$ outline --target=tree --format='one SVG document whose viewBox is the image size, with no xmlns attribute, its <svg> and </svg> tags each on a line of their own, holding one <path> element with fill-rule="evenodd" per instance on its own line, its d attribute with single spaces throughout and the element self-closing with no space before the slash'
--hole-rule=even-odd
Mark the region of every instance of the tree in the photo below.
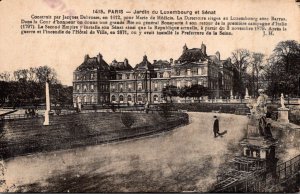
<svg viewBox="0 0 300 194">
<path fill-rule="evenodd" d="M 191 97 L 195 97 L 199 99 L 200 97 L 209 95 L 209 93 L 208 88 L 203 86 L 204 85 L 193 84 L 192 86 L 188 88 L 187 92 L 187 96 Z"/>
<path fill-rule="evenodd" d="M 5 71 L 5 72 L 0 73 L 0 80 L 2 81 L 6 81 L 7 82 L 11 81 L 11 74 L 9 72 Z"/>
<path fill-rule="evenodd" d="M 245 73 L 246 75 L 246 70 L 249 64 L 250 56 L 250 52 L 246 49 L 238 49 L 234 51 L 233 51 L 231 55 L 232 55 L 231 57 L 234 70 L 234 90 L 240 95 L 244 92 L 245 88 L 243 84 L 244 82 L 243 77 Z"/>
<path fill-rule="evenodd" d="M 0 98 L 0 104 L 4 103 L 8 99 L 10 106 L 35 105 L 39 104 L 44 101 L 45 97 L 45 82 L 47 78 L 50 83 L 51 96 L 54 102 L 58 104 L 72 104 L 72 87 L 63 87 L 57 78 L 57 75 L 54 69 L 47 66 L 41 66 L 36 68 L 22 69 L 17 70 L 12 73 L 13 79 L 12 80 L 10 76 L 11 74 L 7 72 L 4 72 L 0 74 L 0 91 L 1 91 Z"/>
<path fill-rule="evenodd" d="M 60 82 L 58 81 L 56 71 L 54 69 L 47 66 L 41 66 L 35 69 L 36 78 L 38 83 L 45 83 L 46 79 L 47 81 L 47 78 L 50 84 L 55 84 Z"/>
<path fill-rule="evenodd" d="M 285 67 L 285 72 L 287 72 L 293 74 L 297 74 L 300 72 L 299 68 L 297 68 L 295 68 L 295 65 L 297 65 L 297 67 L 299 67 L 300 47 L 300 45 L 297 41 L 293 40 L 289 40 L 285 41 L 282 41 L 278 43 L 273 52 L 273 55 L 270 57 L 274 57 L 276 61 L 277 62 Z M 295 69 L 296 71 L 296 72 L 294 71 Z"/>
<path fill-rule="evenodd" d="M 6 103 L 5 102 L 5 101 L 8 97 L 9 93 L 10 83 L 6 81 L 0 81 L 0 92 L 1 90 L 0 95 L 0 104 Z"/>
<path fill-rule="evenodd" d="M 296 96 L 300 93 L 299 89 L 300 69 L 300 47 L 299 43 L 293 40 L 289 40 L 287 41 L 283 41 L 278 43 L 275 48 L 272 54 L 268 60 L 268 63 L 265 74 L 265 78 L 268 82 L 268 94 L 273 97 L 279 97 L 281 93 L 287 94 L 292 96 Z"/>
<path fill-rule="evenodd" d="M 261 71 L 264 67 L 264 54 L 255 52 L 254 51 L 251 55 L 250 63 L 251 65 L 251 72 L 252 74 L 251 79 L 252 77 L 251 84 L 251 88 L 252 94 L 253 94 L 255 98 L 258 94 L 257 92 L 259 88 L 259 83 L 261 76 Z"/>
<path fill-rule="evenodd" d="M 162 96 L 165 98 L 166 102 L 168 97 L 169 97 L 171 102 L 172 102 L 172 97 L 176 96 L 178 95 L 177 88 L 178 87 L 171 85 L 166 86 L 164 89 L 163 87 L 162 94 Z"/>
<path fill-rule="evenodd" d="M 188 97 L 188 91 L 190 87 L 186 86 L 183 87 L 178 89 L 178 96 L 182 98 L 185 98 L 185 103 L 186 101 L 186 97 Z"/>
</svg>

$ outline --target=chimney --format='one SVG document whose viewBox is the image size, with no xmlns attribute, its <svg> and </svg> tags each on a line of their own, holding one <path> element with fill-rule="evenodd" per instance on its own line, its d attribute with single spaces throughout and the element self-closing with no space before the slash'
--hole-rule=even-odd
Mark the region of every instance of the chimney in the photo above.
<svg viewBox="0 0 300 194">
<path fill-rule="evenodd" d="M 188 48 L 186 44 L 183 46 L 183 54 L 187 49 L 188 51 Z"/>
<path fill-rule="evenodd" d="M 228 56 L 227 60 L 231 66 L 231 58 L 229 57 Z"/>
<path fill-rule="evenodd" d="M 153 60 L 154 65 L 157 61 L 158 60 Z"/>
<path fill-rule="evenodd" d="M 126 57 L 124 60 L 124 65 L 127 66 L 128 64 L 128 59 Z"/>
<path fill-rule="evenodd" d="M 143 57 L 143 61 L 146 61 L 147 60 L 147 56 L 145 54 Z"/>
<path fill-rule="evenodd" d="M 100 63 L 102 59 L 103 56 L 99 53 L 97 56 L 97 60 L 99 64 Z"/>
<path fill-rule="evenodd" d="M 202 41 L 201 47 L 201 51 L 204 55 L 208 55 L 206 53 L 206 46 L 205 43 L 204 45 Z"/>
<path fill-rule="evenodd" d="M 84 58 L 85 63 L 89 58 L 89 55 L 87 53 Z"/>
</svg>

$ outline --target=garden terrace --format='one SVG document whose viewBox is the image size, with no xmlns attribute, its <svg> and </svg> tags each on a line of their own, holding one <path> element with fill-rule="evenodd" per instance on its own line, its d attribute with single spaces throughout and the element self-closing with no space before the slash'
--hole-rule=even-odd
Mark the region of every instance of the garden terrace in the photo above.
<svg viewBox="0 0 300 194">
<path fill-rule="evenodd" d="M 167 130 L 170 130 L 178 126 L 183 125 L 188 123 L 188 115 L 184 113 L 173 113 L 166 118 L 157 113 L 148 114 L 144 113 L 135 113 L 131 112 L 125 113 L 103 113 L 86 113 L 57 116 L 50 116 L 50 126 L 43 126 L 43 118 L 36 118 L 8 121 L 2 121 L 1 125 L 0 154 L 3 158 L 7 158 L 39 152 L 46 152 L 64 149 L 69 149 L 82 146 L 101 144 L 149 135 Z M 130 114 L 134 120 L 134 122 L 131 128 L 126 128 L 121 120 L 121 114 Z"/>
</svg>

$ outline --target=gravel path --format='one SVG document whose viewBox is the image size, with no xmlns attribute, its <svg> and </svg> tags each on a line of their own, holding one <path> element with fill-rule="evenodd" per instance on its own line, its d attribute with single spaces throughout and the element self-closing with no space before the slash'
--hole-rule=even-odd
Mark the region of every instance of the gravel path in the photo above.
<svg viewBox="0 0 300 194">
<path fill-rule="evenodd" d="M 6 161 L 6 173 L 5 171 L 6 186 L 10 191 L 33 192 L 149 192 L 164 192 L 197 191 L 201 192 L 208 191 L 211 185 L 215 180 L 218 168 L 226 159 L 226 156 L 234 154 L 227 148 L 237 145 L 239 141 L 243 136 L 247 121 L 247 117 L 227 114 L 218 114 L 220 122 L 220 131 L 228 130 L 226 134 L 222 137 L 214 138 L 212 128 L 214 113 L 189 113 L 190 119 L 190 124 L 162 134 L 112 144 L 92 146 L 67 150 L 36 154 L 28 156 L 17 157 Z"/>
</svg>

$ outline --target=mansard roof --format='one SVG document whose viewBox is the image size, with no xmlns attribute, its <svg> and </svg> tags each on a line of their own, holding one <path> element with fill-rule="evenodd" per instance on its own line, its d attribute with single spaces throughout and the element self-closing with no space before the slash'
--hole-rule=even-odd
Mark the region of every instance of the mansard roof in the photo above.
<svg viewBox="0 0 300 194">
<path fill-rule="evenodd" d="M 170 68 L 171 66 L 170 62 L 166 60 L 158 60 L 154 62 L 153 65 L 154 68 L 157 68 L 161 69 L 166 68 Z"/>
<path fill-rule="evenodd" d="M 220 61 L 217 57 L 216 55 L 211 55 L 207 57 L 212 61 L 216 63 L 219 63 Z"/>
<path fill-rule="evenodd" d="M 177 61 L 180 61 L 180 63 L 185 62 L 197 62 L 202 61 L 208 58 L 207 57 L 205 54 L 203 54 L 200 48 L 192 48 L 194 49 L 189 49 L 185 50 L 182 54 L 178 59 Z"/>
<path fill-rule="evenodd" d="M 124 62 L 119 62 L 115 60 L 113 60 L 110 66 L 110 69 L 116 71 L 129 71 L 133 69 L 131 65 L 129 64 L 127 59 L 125 59 Z"/>
<path fill-rule="evenodd" d="M 149 69 L 153 69 L 153 65 L 149 62 L 146 55 L 143 57 L 143 61 L 137 64 L 134 69 L 136 70 L 139 69 L 137 70 L 142 70 L 146 69 L 144 70 L 148 69 L 151 70 Z"/>
<path fill-rule="evenodd" d="M 229 58 L 226 60 L 220 60 L 220 67 L 224 68 L 231 69 L 232 67 L 231 59 Z"/>
<path fill-rule="evenodd" d="M 198 62 L 184 62 L 180 63 L 176 63 L 174 67 L 177 68 L 187 68 L 198 67 L 200 63 Z"/>
<path fill-rule="evenodd" d="M 101 54 L 100 54 L 96 57 L 94 57 L 90 58 L 87 54 L 85 57 L 84 61 L 76 70 L 78 71 L 91 70 L 95 69 L 100 70 L 109 70 L 109 66 L 103 59 Z"/>
</svg>

